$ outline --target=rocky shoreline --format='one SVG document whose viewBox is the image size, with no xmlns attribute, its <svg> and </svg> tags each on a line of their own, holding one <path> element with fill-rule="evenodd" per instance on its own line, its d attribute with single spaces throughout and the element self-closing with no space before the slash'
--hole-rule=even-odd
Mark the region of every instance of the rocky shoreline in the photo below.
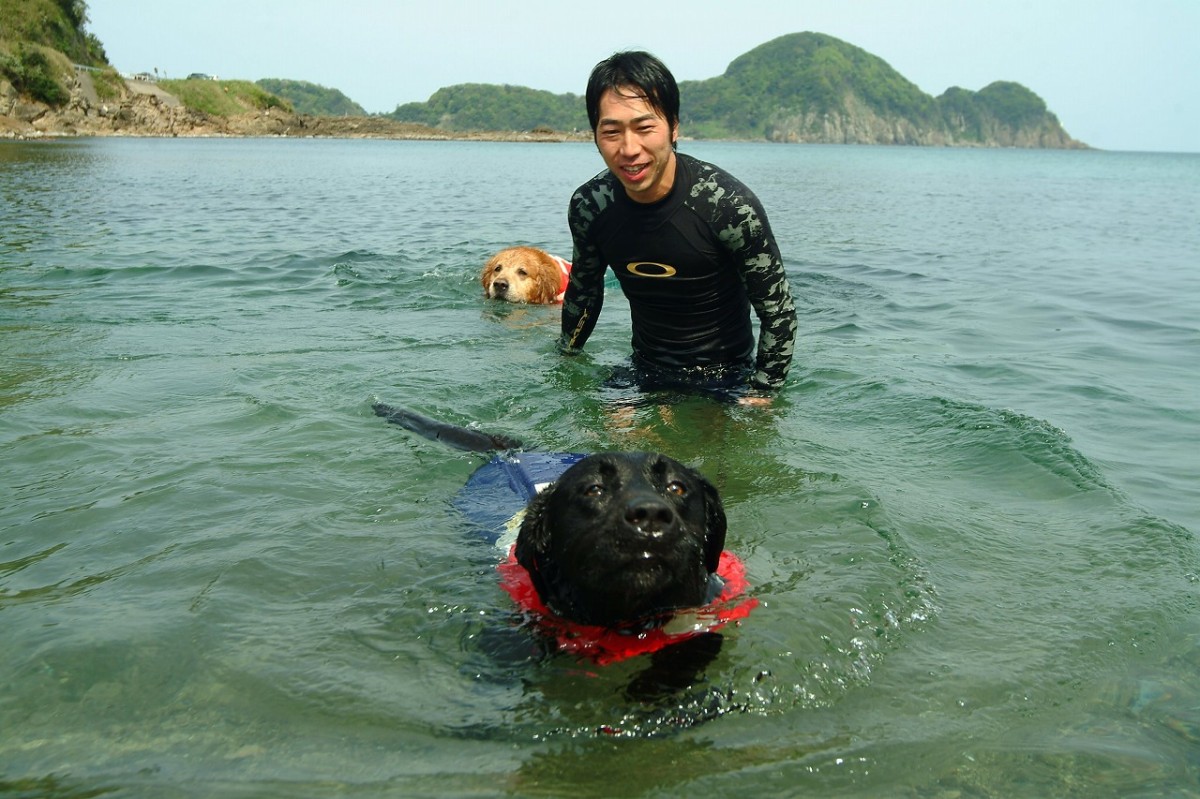
<svg viewBox="0 0 1200 799">
<path fill-rule="evenodd" d="M 295 114 L 275 107 L 226 117 L 213 116 L 182 105 L 176 98 L 147 81 L 128 81 L 120 99 L 101 101 L 87 73 L 79 73 L 74 83 L 68 103 L 56 108 L 21 98 L 9 83 L 0 80 L 0 139 L 28 140 L 79 137 L 121 136 L 132 137 L 235 137 L 366 138 L 416 140 L 460 140 L 536 142 L 591 141 L 589 134 L 536 131 L 454 133 L 383 117 L 330 117 Z"/>
</svg>

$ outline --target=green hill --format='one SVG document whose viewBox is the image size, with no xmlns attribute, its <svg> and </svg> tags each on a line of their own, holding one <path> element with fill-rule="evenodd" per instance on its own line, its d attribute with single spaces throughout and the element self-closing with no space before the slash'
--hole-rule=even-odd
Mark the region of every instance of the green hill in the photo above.
<svg viewBox="0 0 1200 799">
<path fill-rule="evenodd" d="M 296 113 L 318 116 L 366 116 L 367 112 L 357 103 L 352 100 L 339 90 L 304 81 L 272 78 L 256 80 L 257 85 L 268 92 L 290 102 Z"/>
<path fill-rule="evenodd" d="M 556 95 L 550 92 L 511 85 L 461 84 L 437 90 L 426 102 L 400 105 L 389 116 L 399 121 L 417 123 L 452 131 L 507 131 L 546 128 L 563 131 L 589 128 L 583 98 L 572 94 Z"/>
<path fill-rule="evenodd" d="M 955 87 L 949 89 L 936 100 L 945 125 L 952 134 L 965 141 L 984 142 L 994 140 L 1013 141 L 1022 146 L 1080 146 L 1066 135 L 1055 115 L 1049 112 L 1043 100 L 1024 86 L 1014 82 L 996 81 L 976 93 Z"/>
<path fill-rule="evenodd" d="M 786 141 L 821 141 L 859 138 L 858 130 L 847 136 L 831 121 L 870 115 L 887 120 L 894 129 L 916 132 L 938 126 L 939 118 L 935 101 L 877 57 L 828 35 L 801 33 L 777 38 L 735 59 L 721 76 L 703 81 L 689 81 L 681 83 L 681 120 L 690 134 L 720 137 L 757 138 Z"/>
</svg>

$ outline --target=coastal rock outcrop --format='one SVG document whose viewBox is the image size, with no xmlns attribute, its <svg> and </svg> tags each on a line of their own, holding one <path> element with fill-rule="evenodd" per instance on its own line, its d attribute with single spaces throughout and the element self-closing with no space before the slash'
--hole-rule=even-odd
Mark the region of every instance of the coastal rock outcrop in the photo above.
<svg viewBox="0 0 1200 799">
<path fill-rule="evenodd" d="M 402 122 L 387 117 L 365 116 L 326 117 L 298 114 L 277 106 L 224 116 L 208 114 L 187 106 L 149 80 L 125 80 L 117 98 L 100 100 L 87 72 L 79 73 L 70 88 L 70 100 L 59 108 L 22 98 L 10 84 L 0 79 L 0 138 L 42 138 L 84 136 L 209 137 L 233 136 L 270 137 L 382 138 L 420 140 L 471 139 L 501 141 L 555 141 L 578 140 L 581 136 L 550 131 L 453 134 L 418 124 Z"/>
</svg>

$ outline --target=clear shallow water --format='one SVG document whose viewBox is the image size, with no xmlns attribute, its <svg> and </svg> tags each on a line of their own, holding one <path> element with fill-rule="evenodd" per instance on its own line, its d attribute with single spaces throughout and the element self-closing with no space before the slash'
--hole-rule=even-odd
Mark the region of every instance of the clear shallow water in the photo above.
<svg viewBox="0 0 1200 799">
<path fill-rule="evenodd" d="M 0 795 L 240 796 L 519 795 L 1155 796 L 1200 794 L 1200 697 L 1196 475 L 1200 448 L 1200 271 L 1200 156 L 684 143 L 684 149 L 727 167 L 761 195 L 788 263 L 802 318 L 800 350 L 785 395 L 767 412 L 691 400 L 642 404 L 626 419 L 600 382 L 627 355 L 628 322 L 616 287 L 585 357 L 563 361 L 553 350 L 556 309 L 498 307 L 480 301 L 475 270 L 494 249 L 524 241 L 567 254 L 566 197 L 601 165 L 590 146 L 410 142 L 105 140 L 0 146 L 0 761 Z M 718 483 L 760 608 L 728 636 L 703 681 L 671 702 L 642 703 L 625 696 L 641 662 L 594 670 L 564 659 L 527 661 L 488 556 L 448 503 L 480 459 L 413 438 L 370 414 L 375 397 L 559 449 L 658 448 L 698 467 Z M 681 730 L 676 716 L 709 719 Z"/>
</svg>

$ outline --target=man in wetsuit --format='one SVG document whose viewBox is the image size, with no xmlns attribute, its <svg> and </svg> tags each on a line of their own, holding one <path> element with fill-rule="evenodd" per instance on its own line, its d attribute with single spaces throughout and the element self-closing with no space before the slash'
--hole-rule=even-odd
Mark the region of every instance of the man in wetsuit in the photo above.
<svg viewBox="0 0 1200 799">
<path fill-rule="evenodd" d="M 794 306 L 780 254 L 761 205 L 750 190 L 721 169 L 675 151 L 678 134 L 679 93 L 674 77 L 658 59 L 645 52 L 619 52 L 596 66 L 589 79 L 586 101 L 594 139 L 608 169 L 580 187 L 571 198 L 568 214 L 574 249 L 572 271 L 564 299 L 560 350 L 570 354 L 582 348 L 592 331 L 603 303 L 605 270 L 611 266 L 630 305 L 632 327 L 633 364 L 642 387 L 737 391 L 747 399 L 764 401 L 783 385 L 791 362 L 797 325 Z M 756 352 L 750 317 L 751 306 L 761 322 Z"/>
</svg>

